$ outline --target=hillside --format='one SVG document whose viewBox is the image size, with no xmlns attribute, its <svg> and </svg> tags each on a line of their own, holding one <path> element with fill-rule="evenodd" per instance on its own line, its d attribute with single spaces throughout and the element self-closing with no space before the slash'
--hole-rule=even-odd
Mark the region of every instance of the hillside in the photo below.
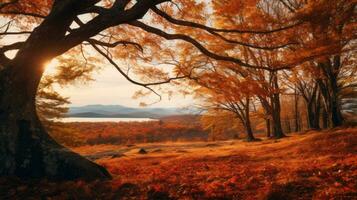
<svg viewBox="0 0 357 200">
<path fill-rule="evenodd" d="M 122 118 L 158 118 L 173 115 L 178 115 L 187 114 L 190 112 L 177 108 L 152 108 L 146 107 L 138 108 L 134 108 L 118 105 L 103 105 L 97 104 L 99 105 L 88 105 L 84 106 L 70 107 L 67 116 L 70 117 L 84 117 L 88 118 L 89 117 Z"/>
<path fill-rule="evenodd" d="M 238 140 L 232 141 L 146 144 L 135 146 L 120 146 L 110 145 L 88 146 L 73 149 L 103 165 L 111 172 L 114 178 L 112 181 L 87 183 L 81 182 L 50 183 L 44 180 L 30 187 L 17 180 L 0 179 L 0 199 L 19 199 L 30 196 L 36 199 L 47 197 L 54 199 L 203 199 L 268 199 L 272 200 L 287 199 L 357 199 L 357 128 L 347 128 L 319 132 L 313 131 L 291 135 L 290 137 L 279 140 L 264 140 L 260 142 L 248 143 Z M 138 154 L 140 148 L 144 148 L 147 153 Z"/>
</svg>

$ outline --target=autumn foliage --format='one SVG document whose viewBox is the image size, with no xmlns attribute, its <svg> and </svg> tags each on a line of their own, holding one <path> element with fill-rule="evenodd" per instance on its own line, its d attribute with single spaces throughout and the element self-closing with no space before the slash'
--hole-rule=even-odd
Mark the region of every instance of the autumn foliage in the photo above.
<svg viewBox="0 0 357 200">
<path fill-rule="evenodd" d="M 140 147 L 147 148 L 147 145 L 137 146 L 135 151 L 128 151 L 124 156 L 115 158 L 104 157 L 96 161 L 107 167 L 114 176 L 112 181 L 102 182 L 98 181 L 90 183 L 79 181 L 56 183 L 43 180 L 36 182 L 25 182 L 15 179 L 0 179 L 0 196 L 6 199 L 19 199 L 30 196 L 34 198 L 45 197 L 59 199 L 86 199 L 90 198 L 109 199 L 246 199 L 267 199 L 271 200 L 282 199 L 353 199 L 356 194 L 356 144 L 356 138 L 357 129 L 340 129 L 321 132 L 309 132 L 305 134 L 294 135 L 287 139 L 276 141 L 272 140 L 249 144 L 236 141 L 210 143 L 215 145 L 206 146 L 207 143 L 185 143 L 192 147 L 186 147 L 184 143 L 158 146 L 152 149 L 145 155 L 138 154 L 136 150 Z M 103 149 L 93 147 L 81 148 L 74 148 L 77 152 L 88 155 L 97 151 L 117 150 L 119 146 L 109 146 Z M 182 148 L 186 151 L 175 151 Z"/>
<path fill-rule="evenodd" d="M 104 144 L 129 145 L 139 143 L 144 143 L 163 142 L 168 141 L 172 142 L 187 141 L 208 141 L 208 133 L 204 130 L 199 122 L 199 116 L 180 116 L 178 117 L 172 117 L 169 119 L 165 119 L 156 121 L 140 122 L 84 122 L 62 123 L 52 123 L 47 127 L 51 135 L 59 142 L 68 146 L 77 146 L 86 145 Z"/>
<path fill-rule="evenodd" d="M 11 199 L 35 198 L 84 199 L 225 199 L 351 199 L 356 197 L 356 128 L 348 127 L 356 125 L 357 83 L 356 0 L 171 0 L 0 0 L 0 175 L 10 178 L 0 178 L 0 197 Z M 182 121 L 166 121 L 122 123 L 54 123 L 49 120 L 64 117 L 69 101 L 55 90 L 78 81 L 82 84 L 92 78 L 91 73 L 104 65 L 113 67 L 129 82 L 143 88 L 135 93 L 134 98 L 144 98 L 143 106 L 161 101 L 163 93 L 171 97 L 177 93 L 194 97 L 202 115 L 186 123 Z M 47 62 L 58 61 L 58 74 L 45 75 Z M 98 180 L 91 183 L 80 181 L 54 183 L 46 180 Z M 239 140 L 216 141 L 220 139 L 240 139 L 244 131 L 247 144 Z M 145 102 L 147 95 L 154 95 L 158 101 Z M 79 153 L 86 158 L 68 150 L 70 146 Z"/>
</svg>

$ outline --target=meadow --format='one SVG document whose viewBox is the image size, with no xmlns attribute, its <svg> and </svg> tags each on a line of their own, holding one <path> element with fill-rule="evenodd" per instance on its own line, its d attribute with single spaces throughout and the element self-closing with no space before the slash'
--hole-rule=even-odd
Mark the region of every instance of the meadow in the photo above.
<svg viewBox="0 0 357 200">
<path fill-rule="evenodd" d="M 248 143 L 242 140 L 236 140 L 201 142 L 171 142 L 149 143 L 130 145 L 112 145 L 108 144 L 79 146 L 71 149 L 107 168 L 114 178 L 109 181 L 96 181 L 92 182 L 78 181 L 55 182 L 43 180 L 27 182 L 16 179 L 0 179 L 1 188 L 0 193 L 1 199 L 160 199 L 266 199 L 274 200 L 283 199 L 356 199 L 357 193 L 357 128 L 340 128 L 321 131 L 309 131 L 291 134 L 286 138 L 280 140 L 261 138 L 263 141 Z"/>
</svg>

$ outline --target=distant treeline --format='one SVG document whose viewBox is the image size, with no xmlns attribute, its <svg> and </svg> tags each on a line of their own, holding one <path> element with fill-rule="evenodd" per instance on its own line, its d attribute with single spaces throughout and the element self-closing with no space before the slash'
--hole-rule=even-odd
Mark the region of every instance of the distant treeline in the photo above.
<svg viewBox="0 0 357 200">
<path fill-rule="evenodd" d="M 62 123 L 51 123 L 48 128 L 52 136 L 59 142 L 67 146 L 93 145 L 100 144 L 121 144 L 125 145 L 137 143 L 141 143 L 164 142 L 168 141 L 172 142 L 183 141 L 207 141 L 209 138 L 209 132 L 203 129 L 199 121 L 199 117 L 193 116 L 183 116 L 181 117 L 170 117 L 158 121 L 138 122 L 84 122 Z"/>
</svg>

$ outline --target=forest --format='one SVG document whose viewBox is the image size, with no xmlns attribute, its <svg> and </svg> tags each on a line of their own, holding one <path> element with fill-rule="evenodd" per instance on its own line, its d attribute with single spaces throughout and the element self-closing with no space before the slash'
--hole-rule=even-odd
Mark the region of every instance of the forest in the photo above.
<svg viewBox="0 0 357 200">
<path fill-rule="evenodd" d="M 271 199 L 357 199 L 357 194 L 357 25 L 357 0 L 139 0 L 0 0 L 0 199 Z M 69 87 L 96 83 L 95 74 L 110 66 L 128 82 L 141 88 L 133 93 L 132 98 L 142 107 L 155 105 L 165 98 L 190 96 L 194 101 L 189 107 L 197 112 L 180 116 L 169 116 L 146 122 L 77 122 L 65 123 L 58 121 L 67 116 L 72 99 L 59 92 Z"/>
</svg>

